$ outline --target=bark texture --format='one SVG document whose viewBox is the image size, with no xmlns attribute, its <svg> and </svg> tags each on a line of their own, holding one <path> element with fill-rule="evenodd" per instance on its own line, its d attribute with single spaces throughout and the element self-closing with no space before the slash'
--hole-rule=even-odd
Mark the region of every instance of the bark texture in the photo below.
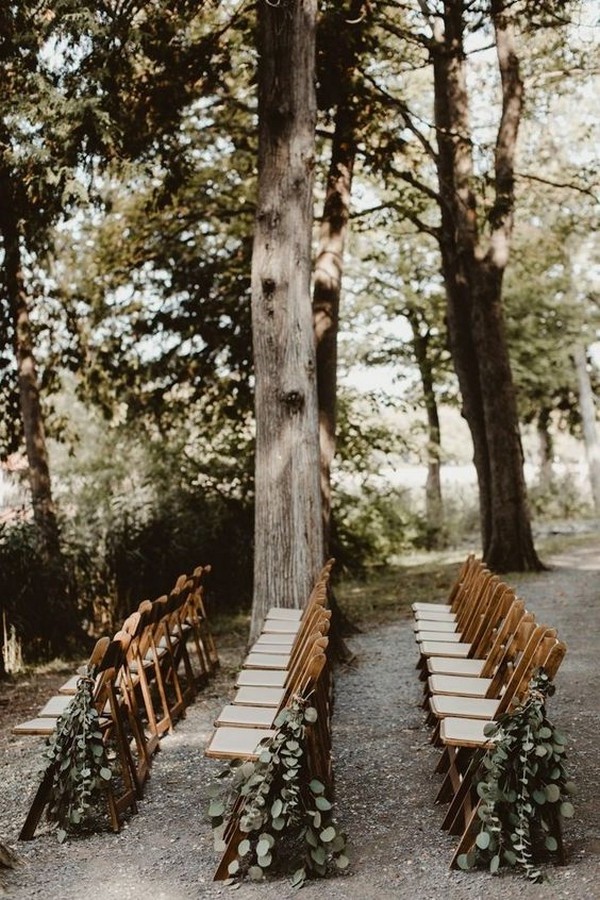
<svg viewBox="0 0 600 900">
<path fill-rule="evenodd" d="M 330 555 L 331 531 L 331 469 L 336 447 L 337 365 L 337 342 L 344 253 L 348 229 L 353 171 L 356 154 L 357 111 L 354 90 L 355 69 L 362 47 L 363 26 L 361 12 L 364 0 L 353 0 L 346 16 L 340 16 L 340 31 L 336 46 L 337 57 L 328 74 L 328 91 L 336 107 L 335 122 L 325 200 L 321 222 L 314 277 L 313 300 L 313 317 L 317 350 L 317 372 L 324 551 L 324 557 Z"/>
<path fill-rule="evenodd" d="M 541 565 L 534 548 L 523 471 L 523 457 L 516 400 L 503 322 L 502 281 L 508 259 L 513 223 L 514 195 L 514 161 L 523 94 L 509 6 L 501 0 L 493 0 L 491 7 L 502 88 L 502 110 L 496 140 L 494 200 L 485 224 L 485 234 L 478 219 L 478 200 L 475 190 L 464 45 L 464 3 L 460 0 L 445 0 L 443 21 L 436 20 L 431 47 L 434 67 L 435 119 L 438 138 L 438 174 L 442 219 L 440 242 L 447 299 L 447 318 L 452 353 L 463 402 L 463 413 L 471 431 L 479 488 L 483 556 L 490 567 L 498 571 L 539 569 Z"/>
<path fill-rule="evenodd" d="M 441 430 L 437 402 L 434 388 L 433 369 L 429 354 L 429 331 L 421 331 L 419 316 L 414 309 L 409 308 L 405 311 L 413 336 L 412 341 L 415 357 L 420 375 L 427 418 L 427 477 L 425 489 L 426 495 L 426 517 L 429 536 L 428 540 L 430 548 L 439 547 L 443 541 L 443 502 L 441 484 Z"/>
<path fill-rule="evenodd" d="M 59 537 L 55 507 L 52 495 L 48 455 L 33 344 L 27 294 L 25 288 L 22 264 L 20 238 L 16 210 L 9 173 L 0 171 L 0 231 L 4 253 L 3 271 L 6 294 L 10 306 L 14 338 L 14 350 L 17 367 L 19 397 L 28 466 L 28 471 L 34 519 L 38 532 L 42 551 L 47 560 L 56 562 L 60 554 Z"/>
<path fill-rule="evenodd" d="M 583 345 L 577 345 L 573 351 L 573 356 L 579 388 L 579 402 L 589 475 L 595 514 L 600 516 L 600 443 L 596 421 L 596 407 L 588 369 L 586 351 Z"/>
<path fill-rule="evenodd" d="M 316 114 L 315 69 L 316 0 L 295 0 L 276 6 L 261 0 L 258 7 L 259 51 L 259 188 L 252 265 L 252 319 L 255 383 L 256 435 L 255 490 L 256 494 L 254 588 L 250 640 L 258 635 L 268 606 L 303 607 L 324 560 L 320 486 L 315 342 L 310 299 L 312 207 Z"/>
</svg>

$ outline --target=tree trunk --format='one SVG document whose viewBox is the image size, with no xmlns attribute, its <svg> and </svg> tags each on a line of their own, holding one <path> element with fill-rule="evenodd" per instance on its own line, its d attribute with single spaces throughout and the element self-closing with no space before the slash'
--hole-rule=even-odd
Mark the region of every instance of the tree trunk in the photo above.
<svg viewBox="0 0 600 900">
<path fill-rule="evenodd" d="M 447 296 L 448 326 L 452 353 L 463 400 L 463 411 L 471 432 L 479 487 L 483 557 L 489 566 L 498 571 L 539 569 L 541 565 L 533 545 L 523 470 L 523 459 L 516 401 L 503 322 L 502 285 L 512 234 L 514 198 L 514 157 L 522 104 L 522 90 L 509 11 L 501 0 L 492 0 L 492 12 L 503 95 L 502 113 L 497 134 L 495 162 L 495 200 L 488 215 L 489 237 L 484 241 L 478 227 L 464 49 L 464 4 L 458 0 L 445 0 L 444 23 L 435 25 L 432 47 L 434 66 L 435 120 L 438 137 L 438 175 L 442 220 L 440 243 Z"/>
<path fill-rule="evenodd" d="M 587 363 L 586 349 L 581 345 L 576 345 L 573 350 L 573 356 L 579 387 L 579 403 L 587 461 L 595 515 L 600 517 L 600 445 L 596 422 L 596 408 Z"/>
<path fill-rule="evenodd" d="M 278 6 L 261 0 L 258 7 L 259 51 L 259 186 L 252 265 L 252 320 L 255 384 L 256 438 L 255 491 L 256 496 L 254 586 L 250 640 L 258 635 L 268 607 L 273 604 L 298 608 L 304 605 L 323 562 L 315 344 L 310 297 L 312 206 L 316 104 L 314 91 L 316 0 L 294 0 Z"/>
<path fill-rule="evenodd" d="M 52 494 L 48 456 L 30 323 L 28 304 L 23 275 L 19 233 L 9 176 L 4 172 L 0 177 L 0 232 L 2 236 L 4 255 L 4 278 L 7 297 L 10 306 L 14 338 L 14 349 L 17 366 L 20 407 L 24 434 L 34 521 L 37 527 L 41 549 L 46 561 L 56 563 L 60 555 L 59 533 Z"/>
<path fill-rule="evenodd" d="M 426 514 L 429 548 L 440 548 L 443 540 L 443 503 L 441 485 L 441 432 L 438 409 L 434 388 L 432 365 L 428 355 L 429 333 L 421 333 L 418 314 L 413 309 L 407 309 L 406 314 L 412 331 L 414 352 L 420 375 L 428 424 L 427 437 Z"/>
<path fill-rule="evenodd" d="M 554 448 L 552 436 L 550 432 L 551 408 L 545 407 L 539 411 L 536 422 L 536 428 L 538 437 L 539 453 L 539 474 L 538 479 L 540 486 L 544 489 L 549 488 L 552 484 L 554 478 L 553 461 L 553 452 Z"/>
<path fill-rule="evenodd" d="M 352 177 L 356 152 L 356 132 L 357 118 L 356 103 L 353 94 L 353 78 L 362 44 L 362 23 L 359 19 L 363 0 L 353 0 L 347 15 L 340 22 L 336 63 L 328 74 L 336 83 L 329 82 L 328 90 L 336 100 L 335 125 L 314 276 L 313 303 L 313 318 L 317 348 L 317 373 L 324 551 L 325 558 L 331 554 L 331 467 L 335 453 L 336 440 L 337 370 L 337 340 L 344 252 L 349 222 Z"/>
</svg>

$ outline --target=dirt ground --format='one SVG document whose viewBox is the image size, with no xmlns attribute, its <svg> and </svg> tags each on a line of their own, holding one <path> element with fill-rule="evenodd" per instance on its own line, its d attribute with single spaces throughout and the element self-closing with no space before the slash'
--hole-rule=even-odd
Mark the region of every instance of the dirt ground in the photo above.
<svg viewBox="0 0 600 900">
<path fill-rule="evenodd" d="M 533 886 L 511 872 L 498 876 L 448 870 L 454 840 L 439 829 L 444 812 L 433 803 L 438 783 L 433 771 L 438 752 L 430 746 L 420 706 L 420 687 L 415 674 L 416 651 L 408 618 L 352 637 L 357 665 L 337 673 L 334 724 L 337 820 L 348 831 L 352 862 L 347 874 L 305 886 L 301 896 L 336 900 L 378 898 L 511 900 L 517 893 L 526 900 L 600 898 L 600 800 L 599 767 L 600 702 L 596 683 L 600 645 L 600 536 L 552 558 L 552 570 L 534 575 L 506 576 L 541 621 L 556 628 L 569 647 L 549 709 L 550 717 L 569 737 L 569 764 L 578 787 L 575 817 L 564 828 L 568 865 L 548 870 L 548 883 Z M 44 823 L 33 841 L 19 844 L 17 837 L 35 787 L 43 742 L 36 738 L 16 738 L 9 733 L 11 725 L 35 712 L 65 677 L 62 672 L 48 674 L 0 691 L 0 838 L 16 850 L 23 863 L 4 878 L 9 896 L 19 899 L 78 900 L 94 895 L 114 900 L 186 900 L 225 896 L 232 888 L 211 881 L 216 860 L 206 813 L 206 789 L 220 765 L 202 756 L 213 719 L 230 692 L 239 656 L 228 654 L 218 678 L 188 711 L 187 717 L 164 741 L 138 812 L 117 836 L 106 831 L 60 844 Z M 285 880 L 243 885 L 236 888 L 239 898 L 273 900 L 296 895 Z"/>
</svg>

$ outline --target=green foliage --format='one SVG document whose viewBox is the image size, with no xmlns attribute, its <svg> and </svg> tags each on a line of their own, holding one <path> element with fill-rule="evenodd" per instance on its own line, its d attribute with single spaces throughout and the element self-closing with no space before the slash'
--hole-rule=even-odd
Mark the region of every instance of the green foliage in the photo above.
<svg viewBox="0 0 600 900">
<path fill-rule="evenodd" d="M 475 865 L 486 865 L 494 875 L 503 864 L 520 868 L 528 879 L 535 882 L 543 881 L 543 876 L 538 864 L 543 858 L 560 850 L 560 819 L 572 817 L 574 809 L 569 799 L 574 785 L 569 781 L 565 765 L 565 738 L 546 717 L 545 700 L 553 688 L 547 675 L 541 669 L 533 679 L 529 696 L 523 705 L 486 726 L 485 735 L 495 738 L 492 747 L 485 753 L 477 780 L 477 794 L 482 799 L 478 812 L 481 824 L 473 852 L 458 856 L 458 866 L 467 869 Z"/>
<path fill-rule="evenodd" d="M 556 475 L 548 482 L 535 484 L 529 489 L 528 494 L 531 509 L 536 519 L 575 519 L 589 516 L 593 514 L 589 492 L 586 496 L 580 487 L 579 488 L 572 474 Z"/>
<path fill-rule="evenodd" d="M 249 876 L 253 880 L 261 880 L 268 871 L 283 871 L 290 875 L 293 887 L 301 887 L 309 876 L 325 876 L 332 864 L 339 870 L 347 869 L 349 862 L 346 852 L 346 838 L 334 821 L 331 801 L 327 798 L 325 785 L 310 773 L 305 730 L 317 721 L 317 711 L 300 698 L 295 698 L 290 706 L 278 714 L 275 735 L 265 742 L 257 760 L 234 763 L 221 777 L 227 779 L 233 773 L 228 791 L 220 783 L 213 786 L 213 797 L 208 812 L 213 824 L 217 849 L 225 849 L 223 837 L 229 812 L 237 800 L 243 800 L 243 808 L 240 818 L 240 829 L 246 836 L 238 843 L 236 858 L 229 864 L 229 875 L 237 877 Z"/>
<path fill-rule="evenodd" d="M 7 623 L 15 628 L 18 639 L 22 643 L 23 656 L 28 661 L 54 655 L 58 649 L 69 650 L 73 638 L 81 639 L 80 625 L 76 600 L 76 588 L 73 578 L 72 560 L 67 553 L 56 567 L 48 560 L 40 545 L 38 532 L 32 522 L 19 520 L 14 523 L 0 523 L 0 617 L 5 614 Z M 82 652 L 79 644 L 77 652 Z"/>
<path fill-rule="evenodd" d="M 89 672 L 79 679 L 77 690 L 66 711 L 58 721 L 56 730 L 44 754 L 46 763 L 52 767 L 52 785 L 47 810 L 47 818 L 58 825 L 58 841 L 65 841 L 68 833 L 82 828 L 88 816 L 104 801 L 106 789 L 114 776 L 101 733 L 98 713 L 93 704 L 94 672 Z"/>
</svg>

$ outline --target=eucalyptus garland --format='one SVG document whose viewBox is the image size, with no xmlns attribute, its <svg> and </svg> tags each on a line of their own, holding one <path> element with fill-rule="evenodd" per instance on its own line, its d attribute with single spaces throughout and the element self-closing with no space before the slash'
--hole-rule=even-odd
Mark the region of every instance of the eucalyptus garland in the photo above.
<svg viewBox="0 0 600 900">
<path fill-rule="evenodd" d="M 346 852 L 346 837 L 338 828 L 333 818 L 332 805 L 326 794 L 326 786 L 318 779 L 310 776 L 306 744 L 306 727 L 317 722 L 317 711 L 299 697 L 275 719 L 276 732 L 264 746 L 256 761 L 234 762 L 220 775 L 221 783 L 212 785 L 210 792 L 213 797 L 208 812 L 213 824 L 216 849 L 225 850 L 223 835 L 232 807 L 241 800 L 243 804 L 238 825 L 244 836 L 238 843 L 235 856 L 228 868 L 230 877 L 241 878 L 247 876 L 254 880 L 262 880 L 270 870 L 289 873 L 293 887 L 301 887 L 309 876 L 326 876 L 332 864 L 342 871 L 350 864 Z"/>
<path fill-rule="evenodd" d="M 98 712 L 93 703 L 94 683 L 93 673 L 87 673 L 79 679 L 76 693 L 61 717 L 44 753 L 45 759 L 52 773 L 52 783 L 46 817 L 58 825 L 57 834 L 60 842 L 66 840 L 68 832 L 81 828 L 87 815 L 95 811 L 100 801 L 104 801 L 106 789 L 111 781 L 113 774 L 100 728 Z"/>
<path fill-rule="evenodd" d="M 478 815 L 481 823 L 474 850 L 458 857 L 457 864 L 464 869 L 485 864 L 494 875 L 502 865 L 517 867 L 533 882 L 544 880 L 538 863 L 557 854 L 562 855 L 561 819 L 573 817 L 574 809 L 569 797 L 575 791 L 565 768 L 565 737 L 547 718 L 545 700 L 555 690 L 544 671 L 540 670 L 534 677 L 528 697 L 523 704 L 485 727 L 486 736 L 495 738 L 493 744 L 484 754 L 476 778 L 476 790 L 480 801 Z"/>
</svg>

